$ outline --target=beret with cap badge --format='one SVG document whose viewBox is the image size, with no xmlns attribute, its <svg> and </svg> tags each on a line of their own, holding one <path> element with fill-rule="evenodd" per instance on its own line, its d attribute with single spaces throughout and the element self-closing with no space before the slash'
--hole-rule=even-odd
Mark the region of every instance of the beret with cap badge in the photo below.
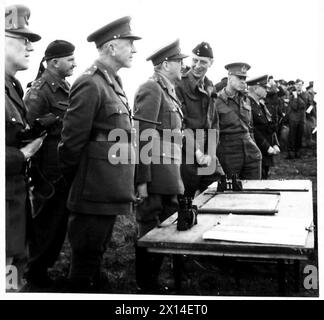
<svg viewBox="0 0 324 320">
<path fill-rule="evenodd" d="M 58 58 L 70 56 L 74 54 L 75 46 L 71 43 L 67 41 L 63 40 L 55 40 L 48 45 L 45 51 L 44 57 L 43 58 L 40 63 L 38 71 L 35 80 L 39 79 L 45 70 L 45 68 L 43 64 L 44 61 L 48 61 L 55 58 Z M 31 86 L 32 82 L 27 83 L 27 88 Z"/>
<path fill-rule="evenodd" d="M 213 51 L 209 44 L 206 42 L 202 42 L 196 46 L 192 51 L 194 54 L 198 56 L 203 57 L 213 58 Z"/>
<path fill-rule="evenodd" d="M 51 60 L 49 59 L 64 57 L 68 56 L 73 55 L 75 48 L 75 46 L 71 43 L 67 41 L 63 40 L 55 40 L 48 45 L 45 51 L 44 59 L 47 60 Z"/>
</svg>

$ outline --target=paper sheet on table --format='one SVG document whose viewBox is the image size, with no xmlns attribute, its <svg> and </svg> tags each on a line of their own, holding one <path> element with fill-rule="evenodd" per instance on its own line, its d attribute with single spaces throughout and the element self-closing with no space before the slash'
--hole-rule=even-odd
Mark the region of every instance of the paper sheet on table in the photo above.
<svg viewBox="0 0 324 320">
<path fill-rule="evenodd" d="M 312 222 L 308 219 L 286 217 L 272 216 L 238 215 L 230 214 L 217 225 L 206 231 L 203 235 L 203 239 L 208 240 L 215 240 L 269 244 L 302 246 L 304 246 L 306 241 L 308 230 Z"/>
</svg>

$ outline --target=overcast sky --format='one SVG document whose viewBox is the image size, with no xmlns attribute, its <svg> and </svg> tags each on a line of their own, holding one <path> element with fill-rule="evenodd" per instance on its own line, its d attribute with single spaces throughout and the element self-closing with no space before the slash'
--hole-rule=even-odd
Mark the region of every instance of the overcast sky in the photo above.
<svg viewBox="0 0 324 320">
<path fill-rule="evenodd" d="M 32 80 L 37 73 L 39 63 L 48 44 L 55 39 L 65 39 L 76 45 L 75 57 L 78 65 L 73 76 L 67 79 L 71 82 L 97 58 L 97 52 L 93 43 L 89 43 L 86 39 L 89 34 L 108 23 L 127 14 L 132 17 L 132 30 L 144 39 L 135 42 L 137 50 L 131 69 L 122 69 L 120 73 L 127 94 L 131 102 L 138 86 L 152 74 L 152 64 L 144 59 L 161 46 L 178 38 L 183 52 L 189 54 L 194 47 L 203 40 L 209 42 L 214 52 L 214 64 L 208 74 L 209 78 L 216 83 L 226 75 L 225 64 L 237 61 L 248 62 L 251 66 L 248 76 L 255 76 L 267 73 L 272 74 L 277 79 L 294 80 L 301 77 L 306 82 L 312 80 L 316 82 L 318 75 L 319 9 L 318 0 L 273 0 L 269 1 L 255 0 L 160 0 L 127 0 L 109 1 L 93 0 L 89 1 L 63 0 L 50 1 L 28 0 L 6 0 L 6 5 L 18 3 L 27 5 L 31 10 L 29 29 L 43 36 L 41 40 L 34 45 L 35 50 L 31 58 L 29 70 L 17 74 L 23 85 Z M 187 58 L 183 61 L 189 65 L 191 58 Z"/>
</svg>

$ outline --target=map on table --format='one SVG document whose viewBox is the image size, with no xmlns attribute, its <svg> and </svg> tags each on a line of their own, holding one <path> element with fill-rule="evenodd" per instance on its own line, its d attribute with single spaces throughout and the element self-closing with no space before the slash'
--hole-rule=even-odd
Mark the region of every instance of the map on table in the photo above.
<svg viewBox="0 0 324 320">
<path fill-rule="evenodd" d="M 280 199 L 280 193 L 258 193 L 230 192 L 228 193 L 217 193 L 204 204 L 199 208 L 199 212 L 204 213 L 222 213 L 245 214 L 268 215 L 272 215 L 278 212 L 278 207 Z"/>
</svg>

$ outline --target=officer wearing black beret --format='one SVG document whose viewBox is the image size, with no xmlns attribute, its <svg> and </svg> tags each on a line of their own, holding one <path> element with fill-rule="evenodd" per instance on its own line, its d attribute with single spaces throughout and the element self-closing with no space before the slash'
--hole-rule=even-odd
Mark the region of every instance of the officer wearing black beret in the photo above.
<svg viewBox="0 0 324 320">
<path fill-rule="evenodd" d="M 248 98 L 246 94 L 246 82 L 247 72 L 251 67 L 246 63 L 237 62 L 224 66 L 228 71 L 228 79 L 227 86 L 222 90 L 218 94 L 216 105 L 219 116 L 220 140 L 217 150 L 217 154 L 225 174 L 230 178 L 233 174 L 237 175 L 242 179 L 261 179 L 261 162 L 262 156 L 260 151 L 254 140 L 253 133 L 253 122 L 251 106 Z"/>
<path fill-rule="evenodd" d="M 71 212 L 68 229 L 68 234 L 72 250 L 72 258 L 69 278 L 70 290 L 78 292 L 95 292 L 107 290 L 107 277 L 102 266 L 103 255 L 110 240 L 117 215 L 131 214 L 132 208 L 132 202 L 136 199 L 133 185 L 135 165 L 135 153 L 131 138 L 132 127 L 131 118 L 131 112 L 121 80 L 117 73 L 122 68 L 131 68 L 133 56 L 136 52 L 134 41 L 140 39 L 131 32 L 130 17 L 124 17 L 114 21 L 94 32 L 87 38 L 89 42 L 94 42 L 98 50 L 99 58 L 74 83 L 71 89 L 68 108 L 63 121 L 62 139 L 59 145 L 59 153 L 60 165 L 64 176 L 71 186 L 67 205 Z"/>
<path fill-rule="evenodd" d="M 137 204 L 136 217 L 138 225 L 138 237 L 140 238 L 164 220 L 178 210 L 177 196 L 183 194 L 184 188 L 180 172 L 181 150 L 182 134 L 181 134 L 183 114 L 181 110 L 181 105 L 176 95 L 175 88 L 175 82 L 181 79 L 182 60 L 187 56 L 181 53 L 178 39 L 153 53 L 146 60 L 151 61 L 154 67 L 154 74 L 150 79 L 140 86 L 136 93 L 134 101 L 134 110 L 136 116 L 161 123 L 156 125 L 139 121 L 139 136 L 149 131 L 153 138 L 148 144 L 146 140 L 140 138 L 139 149 L 140 158 L 136 171 L 135 183 L 141 203 Z M 136 278 L 140 293 L 163 293 L 163 289 L 158 282 L 158 276 L 163 257 L 148 253 L 145 248 L 136 247 Z M 142 151 L 152 149 L 152 154 L 148 153 L 144 159 Z M 168 139 L 172 133 L 174 140 Z"/>
<path fill-rule="evenodd" d="M 196 192 L 204 190 L 223 173 L 216 156 L 216 147 L 218 143 L 219 131 L 219 126 L 218 115 L 216 111 L 216 93 L 212 81 L 207 78 L 206 73 L 213 63 L 213 51 L 208 42 L 201 42 L 194 47 L 192 51 L 192 61 L 190 70 L 182 76 L 182 80 L 177 82 L 176 91 L 182 106 L 182 110 L 184 114 L 184 119 L 185 137 L 183 143 L 181 173 L 185 188 L 184 195 L 193 198 Z M 203 130 L 204 134 L 199 137 L 198 130 Z M 221 173 L 217 173 L 219 168 Z"/>
<path fill-rule="evenodd" d="M 262 179 L 267 179 L 268 177 L 270 167 L 274 165 L 273 156 L 279 154 L 280 152 L 279 144 L 276 132 L 276 124 L 272 113 L 268 109 L 264 101 L 267 95 L 268 81 L 268 74 L 249 79 L 247 82 L 248 87 L 250 102 L 252 109 L 254 131 L 254 136 L 256 143 L 262 154 Z"/>
<path fill-rule="evenodd" d="M 22 71 L 28 69 L 30 54 L 33 50 L 32 42 L 39 41 L 41 37 L 27 28 L 30 15 L 30 11 L 28 7 L 20 5 L 6 6 L 5 13 L 5 142 L 6 148 L 5 152 L 6 156 L 5 168 L 6 178 L 6 264 L 9 269 L 13 265 L 17 268 L 19 280 L 24 272 L 20 268 L 27 253 L 26 247 L 27 243 L 27 220 L 30 213 L 27 188 L 26 183 L 29 177 L 26 172 L 26 168 L 30 158 L 37 152 L 43 141 L 43 137 L 34 137 L 29 140 L 24 140 L 23 133 L 28 132 L 29 126 L 26 117 L 26 111 L 24 103 L 22 99 L 23 95 L 23 90 L 20 83 L 15 76 L 18 71 Z M 13 281 L 12 286 L 6 289 L 18 290 L 21 284 Z"/>
<path fill-rule="evenodd" d="M 48 45 L 45 51 L 36 80 L 32 84 L 24 99 L 27 109 L 27 117 L 33 127 L 39 119 L 45 123 L 48 134 L 38 155 L 32 159 L 33 201 L 33 225 L 35 232 L 35 236 L 30 246 L 30 257 L 26 277 L 30 291 L 35 287 L 47 287 L 51 286 L 51 280 L 48 276 L 47 269 L 53 266 L 59 254 L 65 238 L 68 216 L 66 205 L 68 190 L 58 166 L 57 146 L 60 140 L 63 118 L 68 107 L 68 100 L 70 85 L 65 79 L 73 74 L 73 70 L 76 66 L 74 55 L 75 46 L 70 42 L 63 40 L 55 40 Z M 42 64 L 46 60 L 46 69 Z"/>
</svg>

